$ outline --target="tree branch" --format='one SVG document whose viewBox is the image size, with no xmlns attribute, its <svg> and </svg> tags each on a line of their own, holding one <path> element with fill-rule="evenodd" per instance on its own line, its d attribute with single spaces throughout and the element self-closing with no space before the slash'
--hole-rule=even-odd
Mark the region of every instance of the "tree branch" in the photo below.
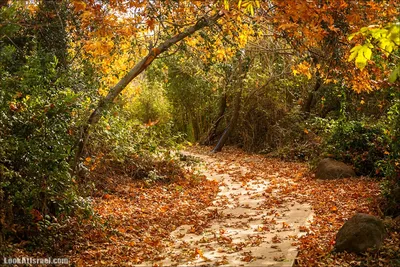
<svg viewBox="0 0 400 267">
<path fill-rule="evenodd" d="M 97 123 L 101 118 L 104 111 L 107 110 L 114 100 L 132 80 L 145 70 L 160 54 L 168 50 L 170 47 L 201 29 L 212 25 L 219 19 L 224 16 L 224 12 L 219 12 L 209 17 L 204 17 L 197 21 L 195 25 L 187 28 L 182 32 L 165 41 L 156 47 L 151 49 L 148 54 L 127 73 L 113 88 L 111 88 L 106 97 L 99 102 L 96 109 L 91 114 L 86 124 L 81 131 L 81 136 L 78 143 L 74 161 L 73 170 L 76 171 L 88 139 L 91 126 Z"/>
</svg>

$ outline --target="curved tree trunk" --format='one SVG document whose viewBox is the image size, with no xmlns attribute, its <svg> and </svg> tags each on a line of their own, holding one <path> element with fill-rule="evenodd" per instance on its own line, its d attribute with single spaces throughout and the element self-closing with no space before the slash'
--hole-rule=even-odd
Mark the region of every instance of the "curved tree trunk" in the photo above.
<svg viewBox="0 0 400 267">
<path fill-rule="evenodd" d="M 215 138 L 217 129 L 225 114 L 226 109 L 227 105 L 227 98 L 226 93 L 223 93 L 223 94 L 220 100 L 219 111 L 219 112 L 216 119 L 208 133 L 206 138 L 200 143 L 203 145 L 209 145 L 211 144 L 213 139 Z"/>
<path fill-rule="evenodd" d="M 158 46 L 150 50 L 147 56 L 146 56 L 129 71 L 108 93 L 106 97 L 99 102 L 95 110 L 91 114 L 86 124 L 82 129 L 79 141 L 78 140 L 77 148 L 73 165 L 73 170 L 76 172 L 89 136 L 91 126 L 97 123 L 103 115 L 103 114 L 112 104 L 115 99 L 126 86 L 141 73 L 162 53 L 168 50 L 170 47 L 199 30 L 205 27 L 212 25 L 225 14 L 221 12 L 219 12 L 210 17 L 204 17 L 198 21 L 195 25 L 187 28 L 182 32 L 165 41 Z"/>
<path fill-rule="evenodd" d="M 213 153 L 220 152 L 228 139 L 230 135 L 233 131 L 238 121 L 240 112 L 241 104 L 241 100 L 243 88 L 243 80 L 246 76 L 249 68 L 250 63 L 248 58 L 244 58 L 244 53 L 240 53 L 238 60 L 238 68 L 237 72 L 233 81 L 233 88 L 237 93 L 234 100 L 234 108 L 232 117 L 227 127 L 223 133 L 217 144 L 213 150 Z M 234 74 L 236 73 L 231 73 Z"/>
<path fill-rule="evenodd" d="M 228 126 L 219 140 L 217 144 L 213 150 L 214 153 L 219 152 L 220 152 L 228 139 L 230 135 L 233 131 L 238 121 L 241 105 L 241 103 L 242 87 L 237 94 L 235 98 L 234 107 L 234 111 L 232 117 Z"/>
</svg>

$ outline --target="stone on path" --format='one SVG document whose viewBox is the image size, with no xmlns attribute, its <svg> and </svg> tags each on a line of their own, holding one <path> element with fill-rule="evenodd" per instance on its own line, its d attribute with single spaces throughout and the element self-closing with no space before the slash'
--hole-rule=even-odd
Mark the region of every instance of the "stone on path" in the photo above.
<svg viewBox="0 0 400 267">
<path fill-rule="evenodd" d="M 374 216 L 361 213 L 355 215 L 344 224 L 337 234 L 336 239 L 335 250 L 339 252 L 343 251 L 361 253 L 366 251 L 370 248 L 379 248 L 384 240 L 385 233 L 385 229 L 382 220 Z"/>
<path fill-rule="evenodd" d="M 325 158 L 318 163 L 315 174 L 317 179 L 335 179 L 342 178 L 355 177 L 356 175 L 352 167 L 342 162 L 334 160 L 329 158 Z"/>
</svg>

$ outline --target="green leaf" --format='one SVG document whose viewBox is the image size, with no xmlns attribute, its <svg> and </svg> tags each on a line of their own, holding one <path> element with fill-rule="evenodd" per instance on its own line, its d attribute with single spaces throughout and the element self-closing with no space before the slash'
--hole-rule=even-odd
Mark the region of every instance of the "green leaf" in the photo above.
<svg viewBox="0 0 400 267">
<path fill-rule="evenodd" d="M 391 83 L 393 83 L 399 78 L 400 74 L 400 65 L 398 66 L 397 66 L 395 70 L 393 70 L 389 77 L 388 81 Z"/>
</svg>

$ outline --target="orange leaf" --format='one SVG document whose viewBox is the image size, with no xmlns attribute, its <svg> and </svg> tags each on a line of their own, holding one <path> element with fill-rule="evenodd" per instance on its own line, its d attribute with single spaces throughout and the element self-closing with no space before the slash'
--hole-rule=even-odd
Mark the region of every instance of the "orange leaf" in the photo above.
<svg viewBox="0 0 400 267">
<path fill-rule="evenodd" d="M 10 103 L 9 106 L 10 110 L 15 111 L 19 110 L 18 109 L 17 105 L 14 103 Z"/>
<path fill-rule="evenodd" d="M 150 19 L 146 21 L 146 23 L 149 29 L 152 30 L 154 29 L 155 20 L 154 19 Z"/>
<path fill-rule="evenodd" d="M 203 257 L 203 253 L 201 249 L 197 248 L 195 248 L 195 253 L 196 257 L 197 255 L 201 257 Z"/>
<path fill-rule="evenodd" d="M 36 209 L 32 209 L 31 212 L 32 216 L 34 217 L 34 221 L 37 222 L 37 221 L 41 221 L 43 218 L 42 214 L 37 210 Z"/>
<path fill-rule="evenodd" d="M 111 195 L 107 194 L 106 193 L 103 197 L 103 199 L 110 199 L 111 197 Z"/>
<path fill-rule="evenodd" d="M 73 5 L 75 9 L 76 13 L 77 12 L 84 10 L 86 7 L 86 3 L 83 1 L 73 1 Z"/>
</svg>

